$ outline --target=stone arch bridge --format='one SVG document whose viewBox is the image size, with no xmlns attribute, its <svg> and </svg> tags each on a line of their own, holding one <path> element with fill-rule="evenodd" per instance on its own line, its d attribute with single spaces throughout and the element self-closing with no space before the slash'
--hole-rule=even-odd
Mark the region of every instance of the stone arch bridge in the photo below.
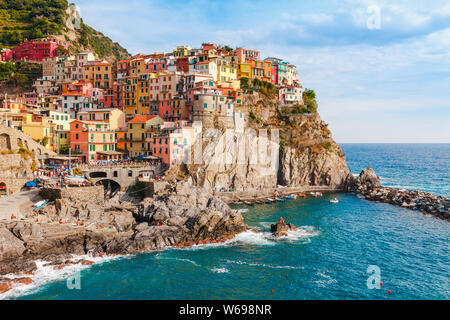
<svg viewBox="0 0 450 320">
<path fill-rule="evenodd" d="M 17 150 L 22 147 L 30 151 L 36 155 L 55 155 L 55 153 L 35 141 L 29 136 L 21 131 L 13 128 L 8 127 L 0 123 L 0 151 L 7 150 L 5 151 L 13 150 Z"/>
<path fill-rule="evenodd" d="M 112 193 L 119 190 L 124 191 L 129 187 L 135 184 L 140 177 L 152 177 L 160 175 L 165 171 L 162 165 L 143 165 L 135 164 L 133 165 L 119 165 L 91 166 L 89 165 L 79 166 L 80 170 L 97 184 L 104 184 L 106 193 L 108 190 Z"/>
</svg>

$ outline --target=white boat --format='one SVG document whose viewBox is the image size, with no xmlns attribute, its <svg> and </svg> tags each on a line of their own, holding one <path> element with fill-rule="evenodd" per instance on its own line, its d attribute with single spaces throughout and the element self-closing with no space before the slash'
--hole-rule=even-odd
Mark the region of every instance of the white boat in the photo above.
<svg viewBox="0 0 450 320">
<path fill-rule="evenodd" d="M 42 200 L 38 202 L 34 204 L 33 203 L 33 207 L 39 207 L 43 205 L 46 201 L 47 200 Z"/>
<path fill-rule="evenodd" d="M 328 202 L 333 203 L 337 203 L 340 201 L 336 198 L 332 199 Z"/>
</svg>

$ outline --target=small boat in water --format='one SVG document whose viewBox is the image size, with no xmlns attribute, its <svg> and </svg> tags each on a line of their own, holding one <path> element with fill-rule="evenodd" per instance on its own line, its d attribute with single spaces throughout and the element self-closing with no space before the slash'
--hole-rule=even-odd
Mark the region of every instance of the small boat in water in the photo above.
<svg viewBox="0 0 450 320">
<path fill-rule="evenodd" d="M 337 203 L 340 201 L 336 198 L 332 199 L 328 202 L 335 204 L 333 203 Z"/>
<path fill-rule="evenodd" d="M 299 193 L 299 195 L 298 196 L 302 198 L 306 198 L 306 195 L 303 193 Z"/>
<path fill-rule="evenodd" d="M 286 195 L 285 198 L 289 200 L 294 199 L 293 196 L 289 195 Z"/>
<path fill-rule="evenodd" d="M 243 200 L 244 204 L 251 206 L 252 206 L 255 204 L 249 201 L 244 201 Z"/>
<path fill-rule="evenodd" d="M 276 201 L 279 202 L 284 202 L 287 200 L 280 198 L 276 198 Z"/>
<path fill-rule="evenodd" d="M 269 199 L 266 199 L 265 203 L 268 204 L 273 204 L 271 203 L 275 202 L 275 200 L 271 198 L 267 198 Z"/>
<path fill-rule="evenodd" d="M 258 204 L 264 204 L 264 201 L 258 200 L 256 200 L 255 203 Z"/>
</svg>

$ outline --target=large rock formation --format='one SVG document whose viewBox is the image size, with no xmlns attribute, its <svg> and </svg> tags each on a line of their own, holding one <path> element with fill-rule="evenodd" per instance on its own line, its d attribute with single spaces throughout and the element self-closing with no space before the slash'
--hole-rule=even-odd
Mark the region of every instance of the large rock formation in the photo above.
<svg viewBox="0 0 450 320">
<path fill-rule="evenodd" d="M 357 178 L 350 174 L 347 176 L 344 189 L 349 192 L 353 192 L 361 194 L 368 200 L 388 203 L 410 209 L 414 210 L 418 210 L 426 214 L 431 214 L 443 219 L 450 220 L 450 199 L 443 197 L 420 191 L 386 187 L 382 186 L 379 178 L 376 174 L 373 169 L 369 167 L 368 169 L 363 170 Z"/>
<path fill-rule="evenodd" d="M 167 246 L 183 246 L 196 244 L 220 242 L 230 239 L 238 233 L 245 231 L 247 227 L 243 222 L 242 214 L 229 208 L 223 201 L 211 195 L 207 191 L 184 182 L 180 182 L 166 194 L 154 199 L 147 198 L 135 209 L 135 218 L 140 223 L 134 230 L 134 235 L 129 239 L 114 240 L 106 244 L 106 250 L 110 252 L 118 252 L 125 251 L 129 252 L 161 248 Z"/>
<path fill-rule="evenodd" d="M 316 151 L 309 147 L 303 147 L 299 148 L 293 147 L 287 147 L 281 152 L 280 157 L 279 184 L 289 186 L 329 186 L 335 188 L 340 188 L 343 184 L 347 176 L 350 172 L 343 157 L 340 153 L 340 147 L 334 142 L 332 147 L 338 152 L 322 150 Z"/>
<path fill-rule="evenodd" d="M 4 227 L 0 227 L 0 261 L 9 258 L 14 258 L 19 256 L 25 251 L 25 247 L 22 241 L 16 237 L 14 235 L 11 231 Z"/>
<path fill-rule="evenodd" d="M 349 172 L 344 156 L 341 149 L 332 138 L 330 130 L 317 113 L 307 114 L 294 113 L 292 108 L 288 109 L 279 107 L 279 102 L 275 97 L 269 98 L 261 94 L 253 93 L 244 97 L 244 104 L 234 108 L 244 116 L 241 124 L 244 128 L 244 133 L 239 133 L 238 127 L 232 136 L 226 136 L 224 128 L 229 128 L 224 124 L 214 123 L 214 127 L 203 127 L 203 155 L 204 163 L 200 165 L 188 165 L 188 173 L 196 184 L 209 190 L 231 189 L 237 191 L 264 188 L 272 188 L 276 185 L 295 186 L 328 186 L 333 189 L 342 187 Z M 208 130 L 217 129 L 215 138 L 211 139 L 211 135 Z M 240 122 L 235 120 L 236 127 Z M 239 141 L 245 141 L 244 146 Z"/>
<path fill-rule="evenodd" d="M 38 218 L 39 224 L 36 220 L 22 221 L 8 221 L 0 222 L 0 274 L 23 271 L 31 272 L 37 268 L 32 260 L 39 259 L 50 262 L 54 265 L 63 267 L 72 254 L 124 254 L 163 248 L 167 246 L 185 246 L 226 241 L 247 228 L 240 213 L 232 209 L 218 198 L 214 197 L 205 190 L 181 181 L 156 199 L 147 199 L 133 208 L 131 203 L 122 203 L 113 207 L 79 200 L 72 202 L 66 199 L 57 199 L 54 205 L 45 206 Z M 46 221 L 57 221 L 50 224 Z"/>
</svg>

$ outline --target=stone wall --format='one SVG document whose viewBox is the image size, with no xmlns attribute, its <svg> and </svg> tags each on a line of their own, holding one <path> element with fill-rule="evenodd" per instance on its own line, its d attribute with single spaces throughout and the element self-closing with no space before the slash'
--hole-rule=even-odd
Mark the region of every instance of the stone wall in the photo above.
<svg viewBox="0 0 450 320">
<path fill-rule="evenodd" d="M 0 154 L 0 183 L 6 185 L 6 193 L 9 195 L 18 192 L 24 185 L 28 181 L 33 179 L 31 168 L 32 159 L 25 159 L 19 154 L 6 154 L 4 155 Z"/>
<path fill-rule="evenodd" d="M 144 186 L 145 196 L 147 198 L 151 197 L 150 198 L 154 197 L 155 193 L 156 193 L 164 189 L 165 189 L 165 187 L 169 185 L 168 182 L 162 181 L 153 181 L 151 182 L 144 182 Z"/>
<path fill-rule="evenodd" d="M 24 177 L 16 178 L 10 178 L 0 177 L 0 183 L 4 183 L 6 186 L 6 194 L 9 195 L 20 191 L 23 186 L 24 188 L 25 183 L 31 179 L 29 178 L 22 178 Z"/>
<path fill-rule="evenodd" d="M 4 125 L 0 124 L 0 151 L 7 150 L 19 150 L 20 146 L 22 146 L 26 149 L 32 152 L 36 155 L 56 155 L 53 151 L 47 149 L 43 146 L 32 139 L 32 138 L 21 131 L 13 128 L 8 127 Z"/>
<path fill-rule="evenodd" d="M 89 202 L 93 204 L 104 205 L 104 186 L 93 186 L 91 187 L 75 187 L 59 189 L 51 188 L 44 188 L 40 190 L 40 194 L 42 197 L 53 201 L 57 199 L 66 199 L 75 202 L 81 201 L 84 202 Z"/>
</svg>

